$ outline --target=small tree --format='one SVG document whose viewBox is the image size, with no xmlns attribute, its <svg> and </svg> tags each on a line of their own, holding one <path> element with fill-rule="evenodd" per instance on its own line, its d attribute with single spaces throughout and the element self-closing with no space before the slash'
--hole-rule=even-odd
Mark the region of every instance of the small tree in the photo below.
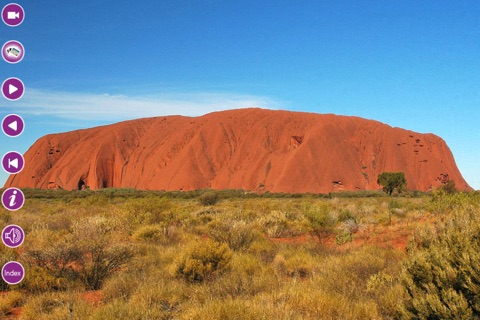
<svg viewBox="0 0 480 320">
<path fill-rule="evenodd" d="M 377 183 L 378 183 L 383 186 L 383 191 L 390 195 L 392 194 L 395 189 L 399 192 L 401 192 L 405 187 L 407 182 L 405 176 L 403 172 L 382 172 L 378 177 Z"/>
<path fill-rule="evenodd" d="M 456 190 L 455 182 L 452 180 L 447 180 L 440 189 L 444 191 L 448 194 L 453 194 L 458 192 L 457 188 Z"/>
</svg>

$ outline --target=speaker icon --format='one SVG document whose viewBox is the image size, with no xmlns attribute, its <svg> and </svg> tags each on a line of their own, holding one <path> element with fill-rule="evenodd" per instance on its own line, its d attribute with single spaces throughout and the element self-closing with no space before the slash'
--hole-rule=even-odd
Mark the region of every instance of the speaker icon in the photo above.
<svg viewBox="0 0 480 320">
<path fill-rule="evenodd" d="M 10 225 L 6 227 L 5 227 L 2 232 L 2 240 L 4 244 L 8 247 L 13 248 L 19 247 L 23 243 L 25 236 L 25 234 L 22 228 L 17 225 Z"/>
<path fill-rule="evenodd" d="M 5 234 L 5 238 L 9 240 L 13 243 L 16 244 L 21 241 L 21 233 L 19 229 L 17 228 L 12 228 L 10 232 L 8 232 Z"/>
</svg>

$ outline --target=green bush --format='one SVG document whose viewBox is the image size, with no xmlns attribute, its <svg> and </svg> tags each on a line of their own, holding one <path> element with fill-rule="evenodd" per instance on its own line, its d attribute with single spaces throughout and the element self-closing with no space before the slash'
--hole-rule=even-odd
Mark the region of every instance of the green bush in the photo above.
<svg viewBox="0 0 480 320">
<path fill-rule="evenodd" d="M 179 262 L 176 268 L 176 276 L 184 279 L 190 282 L 201 282 L 213 279 L 217 275 L 222 273 L 229 269 L 233 252 L 228 248 L 227 244 L 220 244 L 208 239 L 189 248 L 183 258 Z"/>
<path fill-rule="evenodd" d="M 350 242 L 353 240 L 353 236 L 351 231 L 343 228 L 342 228 L 338 230 L 336 236 L 335 235 L 336 244 L 339 245 L 346 244 L 344 243 Z"/>
<path fill-rule="evenodd" d="M 324 203 L 309 208 L 304 210 L 304 215 L 307 219 L 309 223 L 310 230 L 310 234 L 316 237 L 321 244 L 325 243 L 330 237 L 334 232 L 334 227 L 336 223 L 336 219 L 332 215 L 330 212 L 331 208 L 328 204 Z"/>
<path fill-rule="evenodd" d="M 208 206 L 214 205 L 218 202 L 219 198 L 218 193 L 214 191 L 209 191 L 207 192 L 206 192 L 199 197 L 199 201 L 201 205 Z"/>
<path fill-rule="evenodd" d="M 463 208 L 459 206 L 451 213 L 446 215 L 442 223 L 438 224 L 435 232 L 425 233 L 423 240 L 416 238 L 416 244 L 412 244 L 409 248 L 409 258 L 405 264 L 402 278 L 407 298 L 400 310 L 404 319 L 470 319 L 480 317 L 480 210 L 471 207 Z"/>
</svg>

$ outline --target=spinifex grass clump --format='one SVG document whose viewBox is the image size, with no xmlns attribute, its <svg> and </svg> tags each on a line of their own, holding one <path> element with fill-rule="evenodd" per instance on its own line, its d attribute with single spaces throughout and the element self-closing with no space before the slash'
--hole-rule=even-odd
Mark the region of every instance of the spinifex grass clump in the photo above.
<svg viewBox="0 0 480 320">
<path fill-rule="evenodd" d="M 221 244 L 208 239 L 190 247 L 185 254 L 180 260 L 176 269 L 176 275 L 190 282 L 201 282 L 213 279 L 213 278 L 229 269 L 232 256 L 232 252 L 229 248 L 227 244 Z"/>
</svg>

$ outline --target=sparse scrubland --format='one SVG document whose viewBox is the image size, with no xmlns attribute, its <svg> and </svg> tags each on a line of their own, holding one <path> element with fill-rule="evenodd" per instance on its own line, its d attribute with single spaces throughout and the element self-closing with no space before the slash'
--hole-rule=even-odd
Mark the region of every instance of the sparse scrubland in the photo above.
<svg viewBox="0 0 480 320">
<path fill-rule="evenodd" d="M 27 233 L 25 243 L 18 249 L 0 248 L 1 263 L 16 259 L 26 267 L 26 278 L 17 286 L 1 285 L 0 318 L 13 319 L 247 319 L 470 319 L 480 316 L 480 194 L 436 192 L 432 194 L 406 193 L 391 198 L 381 193 L 347 193 L 322 196 L 306 195 L 251 194 L 238 191 L 172 193 L 106 189 L 98 192 L 86 191 L 77 192 L 25 190 L 27 202 L 19 212 L 0 211 L 0 219 L 4 225 L 13 223 L 22 226 Z"/>
</svg>

